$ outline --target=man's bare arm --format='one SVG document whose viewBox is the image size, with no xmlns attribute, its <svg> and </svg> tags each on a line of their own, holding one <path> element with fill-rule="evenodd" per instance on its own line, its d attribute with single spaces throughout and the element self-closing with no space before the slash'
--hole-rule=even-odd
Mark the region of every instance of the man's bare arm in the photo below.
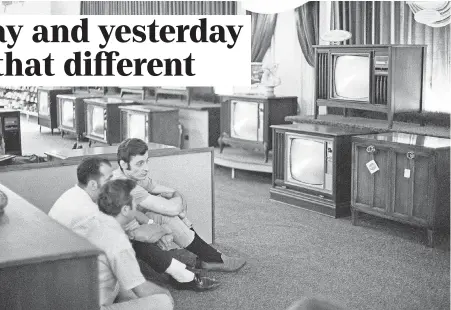
<svg viewBox="0 0 451 310">
<path fill-rule="evenodd" d="M 152 190 L 150 193 L 155 195 L 171 193 L 175 193 L 176 191 L 175 189 L 168 187 L 162 185 L 154 182 L 152 183 L 153 187 Z"/>
<path fill-rule="evenodd" d="M 173 198 L 169 200 L 158 196 L 149 195 L 143 200 L 139 204 L 140 207 L 153 212 L 165 215 L 172 216 L 176 216 L 183 211 L 183 205 L 180 198 Z"/>
</svg>

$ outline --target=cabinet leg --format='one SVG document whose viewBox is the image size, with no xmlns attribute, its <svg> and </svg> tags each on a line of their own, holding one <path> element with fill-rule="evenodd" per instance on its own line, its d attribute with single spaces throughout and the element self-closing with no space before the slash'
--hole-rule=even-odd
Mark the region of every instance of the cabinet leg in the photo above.
<svg viewBox="0 0 451 310">
<path fill-rule="evenodd" d="M 393 113 L 389 112 L 391 113 L 388 113 L 388 128 L 391 129 L 392 129 L 393 125 L 394 117 Z"/>
<path fill-rule="evenodd" d="M 231 170 L 231 178 L 234 179 L 235 179 L 235 170 L 233 167 Z"/>
<path fill-rule="evenodd" d="M 221 136 L 218 140 L 218 141 L 220 148 L 220 153 L 223 153 L 224 145 L 223 140 L 222 142 L 222 138 Z"/>
<path fill-rule="evenodd" d="M 268 163 L 269 157 L 269 147 L 267 143 L 264 143 L 263 145 L 264 149 L 265 159 L 265 163 Z"/>
<path fill-rule="evenodd" d="M 356 226 L 357 225 L 358 215 L 358 211 L 351 207 L 351 222 L 353 226 Z"/>
<path fill-rule="evenodd" d="M 54 129 L 52 127 L 51 131 L 51 135 L 55 134 L 54 133 Z"/>
<path fill-rule="evenodd" d="M 39 126 L 39 131 L 41 134 L 42 130 L 42 126 Z"/>
<path fill-rule="evenodd" d="M 427 246 L 432 248 L 433 247 L 435 246 L 436 236 L 437 234 L 435 230 L 431 229 L 427 229 L 427 238 L 428 238 L 427 242 Z"/>
</svg>

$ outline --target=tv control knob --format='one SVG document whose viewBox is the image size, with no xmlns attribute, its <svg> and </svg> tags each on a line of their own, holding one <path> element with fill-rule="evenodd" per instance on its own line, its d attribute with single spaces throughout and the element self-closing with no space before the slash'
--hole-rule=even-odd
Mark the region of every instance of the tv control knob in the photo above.
<svg viewBox="0 0 451 310">
<path fill-rule="evenodd" d="M 407 152 L 407 158 L 411 160 L 415 158 L 415 153 L 413 152 Z"/>
<path fill-rule="evenodd" d="M 367 147 L 366 150 L 368 153 L 374 153 L 375 151 L 375 147 L 372 145 L 371 145 Z"/>
</svg>

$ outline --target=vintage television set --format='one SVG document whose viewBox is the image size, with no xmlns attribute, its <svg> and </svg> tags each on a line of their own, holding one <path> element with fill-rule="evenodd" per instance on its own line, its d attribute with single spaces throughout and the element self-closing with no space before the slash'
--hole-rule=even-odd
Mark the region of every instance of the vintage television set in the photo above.
<svg viewBox="0 0 451 310">
<path fill-rule="evenodd" d="M 110 145 L 121 142 L 120 137 L 120 113 L 119 106 L 133 105 L 136 104 L 133 100 L 128 100 L 112 97 L 103 97 L 99 98 L 90 98 L 84 99 L 86 111 L 86 133 L 85 137 L 89 139 L 90 143 L 97 142 L 105 143 Z"/>
<path fill-rule="evenodd" d="M 273 171 L 272 186 L 270 190 L 270 197 L 274 200 L 314 211 L 337 218 L 350 215 L 351 185 L 351 163 L 352 136 L 371 133 L 371 129 L 347 128 L 327 125 L 309 124 L 292 124 L 272 126 L 274 143 L 273 148 Z"/>
<path fill-rule="evenodd" d="M 174 146 L 180 148 L 181 140 L 181 127 L 179 123 L 179 118 L 178 109 L 146 105 L 129 105 L 119 107 L 121 115 L 120 121 L 121 135 L 121 141 L 128 138 L 138 138 L 147 142 L 151 142 Z"/>
<path fill-rule="evenodd" d="M 21 136 L 20 113 L 18 110 L 0 109 L 0 143 L 2 137 L 4 141 L 4 148 L 5 154 L 22 156 Z"/>
<path fill-rule="evenodd" d="M 91 98 L 95 98 L 102 97 L 102 95 L 95 95 L 94 93 L 84 92 L 83 93 L 63 94 L 57 95 L 57 100 L 58 104 L 57 106 L 59 129 L 63 138 L 65 133 L 71 133 L 76 135 L 78 140 L 82 139 L 86 131 L 85 116 L 85 108 L 84 99 Z"/>
<path fill-rule="evenodd" d="M 57 95 L 62 94 L 69 94 L 73 92 L 71 88 L 45 87 L 39 87 L 37 91 L 38 124 L 41 132 L 43 126 L 51 129 L 51 133 L 53 134 L 54 129 L 59 127 L 58 121 L 57 104 Z"/>
<path fill-rule="evenodd" d="M 317 118 L 320 106 L 343 108 L 347 116 L 347 109 L 365 110 L 383 113 L 387 114 L 388 127 L 392 129 L 394 114 L 404 112 L 421 111 L 423 98 L 426 51 L 426 46 L 420 45 L 329 45 L 325 46 L 314 46 L 315 52 L 315 102 L 314 117 Z"/>
<path fill-rule="evenodd" d="M 231 96 L 223 96 L 223 101 L 221 104 L 221 114 L 220 130 L 221 134 L 218 140 L 220 147 L 220 152 L 223 152 L 225 145 L 253 150 L 263 151 L 265 163 L 268 159 L 269 152 L 272 148 L 272 138 L 271 125 L 288 124 L 284 117 L 297 114 L 297 97 L 269 97 L 246 95 L 235 95 Z"/>
</svg>

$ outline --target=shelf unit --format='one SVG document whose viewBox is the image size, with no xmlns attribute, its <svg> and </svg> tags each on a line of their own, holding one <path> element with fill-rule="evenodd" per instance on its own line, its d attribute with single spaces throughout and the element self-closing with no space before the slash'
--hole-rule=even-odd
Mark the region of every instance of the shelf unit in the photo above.
<svg viewBox="0 0 451 310">
<path fill-rule="evenodd" d="M 21 86 L 17 87 L 9 86 L 0 87 L 0 103 L 9 108 L 17 109 L 27 115 L 34 115 L 33 113 L 37 114 L 37 87 L 33 86 Z"/>
</svg>

